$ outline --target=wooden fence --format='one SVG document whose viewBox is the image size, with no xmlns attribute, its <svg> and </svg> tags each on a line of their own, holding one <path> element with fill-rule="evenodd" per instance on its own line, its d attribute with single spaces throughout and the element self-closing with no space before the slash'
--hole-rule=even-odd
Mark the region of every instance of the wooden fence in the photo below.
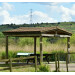
<svg viewBox="0 0 75 75">
<path fill-rule="evenodd" d="M 60 70 L 60 61 L 59 63 L 60 58 L 59 60 L 61 54 L 65 54 L 66 56 L 66 67 L 67 73 L 69 71 L 68 68 L 68 62 L 69 64 L 68 59 L 68 55 L 71 54 L 75 54 L 74 52 L 72 53 L 57 53 L 52 55 L 55 55 L 55 68 L 56 72 L 59 72 Z M 17 60 L 21 60 L 33 58 L 35 59 L 35 72 L 37 72 L 37 55 L 33 56 L 25 57 L 16 58 L 6 59 L 0 60 L 0 62 L 9 62 L 10 66 L 9 64 L 10 69 L 9 67 L 10 72 L 12 72 L 12 61 Z M 48 55 L 49 55 L 49 54 L 48 53 Z M 51 54 L 50 53 L 50 55 L 51 55 Z"/>
<path fill-rule="evenodd" d="M 68 67 L 68 62 L 69 64 L 68 58 L 69 60 L 68 55 L 73 54 L 75 54 L 75 52 L 72 53 L 56 53 L 55 56 L 55 64 L 56 72 L 59 72 L 60 70 L 60 65 L 59 58 L 61 54 L 65 54 L 66 56 L 66 68 L 67 72 L 69 72 Z"/>
<path fill-rule="evenodd" d="M 35 72 L 37 72 L 37 56 L 28 56 L 30 57 L 26 57 L 14 58 L 6 59 L 0 60 L 0 62 L 9 62 L 9 66 L 8 66 L 11 73 L 12 71 L 12 61 L 19 60 L 21 60 L 33 58 L 35 59 Z"/>
</svg>

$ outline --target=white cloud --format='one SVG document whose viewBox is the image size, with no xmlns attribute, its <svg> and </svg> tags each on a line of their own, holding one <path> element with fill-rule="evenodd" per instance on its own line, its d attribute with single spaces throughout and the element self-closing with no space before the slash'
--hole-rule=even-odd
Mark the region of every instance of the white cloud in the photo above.
<svg viewBox="0 0 75 75">
<path fill-rule="evenodd" d="M 4 18 L 6 18 L 8 19 L 4 21 L 4 24 L 9 23 L 21 24 L 26 23 L 30 23 L 30 14 L 26 14 L 28 15 L 21 15 L 10 17 L 9 15 Z M 45 22 L 43 23 L 50 22 L 48 23 L 57 22 L 57 21 L 52 18 L 48 17 L 48 15 L 44 13 L 39 11 L 35 11 L 34 13 L 33 11 L 33 15 L 32 19 L 33 23 L 38 23 Z"/>
<path fill-rule="evenodd" d="M 0 7 L 0 23 L 3 24 L 9 24 L 13 23 L 17 24 L 30 23 L 30 14 L 22 15 L 21 15 L 15 16 L 17 15 L 12 16 L 10 15 L 9 10 L 12 10 L 12 7 L 13 9 L 12 5 L 11 5 L 8 3 L 3 3 L 3 5 L 4 6 Z M 33 14 L 33 18 L 32 16 L 33 23 L 37 23 L 38 21 L 38 23 L 45 22 L 57 22 L 57 21 L 50 17 L 46 14 L 42 12 L 38 11 L 34 11 Z M 14 11 L 12 11 L 12 12 L 13 12 Z"/>
<path fill-rule="evenodd" d="M 43 5 L 51 6 L 60 4 L 62 2 L 31 2 L 33 3 L 37 3 Z"/>
<path fill-rule="evenodd" d="M 57 20 L 55 20 L 47 15 L 47 14 L 44 13 L 39 11 L 35 11 L 34 13 L 33 11 L 33 17 L 34 23 L 38 23 L 36 22 L 41 23 L 42 22 L 46 23 L 47 22 L 52 23 L 53 22 L 57 22 Z"/>
<path fill-rule="evenodd" d="M 5 10 L 12 10 L 13 9 L 13 5 L 9 4 L 10 3 L 3 2 L 2 5 L 3 3 L 3 7 L 1 7 Z"/>
<path fill-rule="evenodd" d="M 14 7 L 14 6 L 8 3 L 3 3 L 2 7 L 0 7 L 0 23 L 3 24 L 9 24 L 13 23 L 17 24 L 30 23 L 30 14 L 21 15 L 15 16 L 17 15 L 11 16 L 9 12 L 10 9 L 10 11 L 13 10 Z M 75 4 L 71 5 L 73 6 L 69 8 L 62 5 L 57 5 L 61 3 L 51 2 L 52 3 L 48 2 L 50 3 L 46 2 L 45 3 L 43 2 L 38 3 L 40 2 L 37 3 L 41 4 L 48 5 L 48 6 L 50 10 L 51 11 L 47 11 L 51 13 L 52 11 L 52 14 L 56 16 L 56 17 L 60 17 L 60 21 L 75 21 Z M 38 23 L 45 22 L 43 23 L 47 22 L 52 23 L 52 22 L 56 22 L 58 21 L 54 19 L 56 18 L 53 18 L 48 15 L 47 14 L 40 11 L 34 11 L 33 14 L 32 19 L 33 23 L 37 23 L 38 21 Z M 15 11 L 12 11 L 12 13 L 13 12 Z"/>
<path fill-rule="evenodd" d="M 66 22 L 71 21 L 75 21 L 75 17 L 74 19 L 75 15 L 75 4 L 72 5 L 72 7 L 66 7 L 61 4 L 60 6 L 56 5 L 48 6 L 50 10 L 49 12 L 53 13 L 51 14 L 56 14 L 57 17 L 57 14 L 60 18 L 60 21 L 68 21 Z"/>
</svg>

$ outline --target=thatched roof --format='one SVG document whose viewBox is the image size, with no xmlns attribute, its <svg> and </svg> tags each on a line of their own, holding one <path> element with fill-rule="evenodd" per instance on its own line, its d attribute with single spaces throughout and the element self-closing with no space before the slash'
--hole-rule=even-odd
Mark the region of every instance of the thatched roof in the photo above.
<svg viewBox="0 0 75 75">
<path fill-rule="evenodd" d="M 58 27 L 19 27 L 21 28 L 14 29 L 7 31 L 2 32 L 6 35 L 21 35 L 30 34 L 28 35 L 34 34 L 38 35 L 39 34 L 56 34 L 57 31 L 57 34 L 62 35 L 71 35 L 73 34 L 65 30 Z"/>
</svg>

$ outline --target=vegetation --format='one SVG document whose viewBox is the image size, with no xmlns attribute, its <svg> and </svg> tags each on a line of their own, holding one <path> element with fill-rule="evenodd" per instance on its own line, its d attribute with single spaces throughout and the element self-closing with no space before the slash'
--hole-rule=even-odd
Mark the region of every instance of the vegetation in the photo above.
<svg viewBox="0 0 75 75">
<path fill-rule="evenodd" d="M 67 30 L 72 32 L 75 33 L 75 22 L 60 22 L 56 23 L 38 23 L 30 25 L 28 24 L 18 24 L 20 25 L 12 24 L 4 24 L 0 25 L 0 30 L 1 32 L 7 30 L 15 29 L 21 27 L 47 27 L 58 26 L 62 28 L 67 29 Z"/>
<path fill-rule="evenodd" d="M 50 72 L 50 66 L 49 66 L 45 64 L 41 64 L 39 67 L 38 72 Z"/>
<path fill-rule="evenodd" d="M 18 25 L 14 24 L 10 24 L 0 25 L 0 59 L 4 59 L 5 57 L 5 37 L 2 32 L 2 31 L 14 29 L 21 27 L 47 27 L 58 26 L 67 30 L 73 33 L 72 37 L 71 38 L 71 48 L 70 52 L 75 52 L 75 38 L 74 40 L 75 36 L 75 22 L 60 22 L 56 23 L 39 23 L 30 25 L 28 24 L 22 24 Z M 28 37 L 21 38 L 17 37 L 19 38 L 13 37 L 9 37 L 9 53 L 8 54 L 9 58 L 11 58 L 18 57 L 16 56 L 17 52 L 29 52 L 33 53 L 34 48 L 33 44 L 34 46 L 34 42 L 33 38 L 26 38 Z M 64 53 L 68 50 L 66 48 L 67 44 L 66 46 L 67 42 L 67 39 L 65 38 L 43 38 L 43 52 L 44 54 L 49 53 L 47 54 L 51 53 L 55 54 L 56 52 L 59 53 Z M 39 68 L 39 72 L 41 71 L 44 72 L 42 71 L 46 72 L 44 71 L 48 72 L 49 71 L 47 66 L 45 65 L 41 65 Z M 37 38 L 37 53 L 41 52 L 40 51 L 39 48 L 40 50 L 39 45 L 39 38 Z M 65 55 L 61 54 L 63 55 L 60 55 L 60 59 L 61 61 L 65 60 Z M 71 60 L 72 62 L 75 58 L 75 56 L 73 53 L 71 56 L 70 54 Z M 48 58 L 53 58 L 51 59 L 50 60 L 50 61 L 54 61 L 56 59 L 54 58 L 56 57 L 52 56 Z"/>
<path fill-rule="evenodd" d="M 13 64 L 12 67 L 12 72 L 35 72 L 35 67 L 32 65 L 28 65 L 22 64 L 24 65 L 17 64 Z M 9 67 L 9 63 L 8 65 L 6 64 L 0 64 L 0 72 L 10 72 Z"/>
</svg>

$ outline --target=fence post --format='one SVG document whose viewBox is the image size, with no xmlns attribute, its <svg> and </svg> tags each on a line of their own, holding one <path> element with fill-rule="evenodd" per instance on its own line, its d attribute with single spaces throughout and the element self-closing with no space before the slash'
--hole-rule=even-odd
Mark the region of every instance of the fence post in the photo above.
<svg viewBox="0 0 75 75">
<path fill-rule="evenodd" d="M 57 52 L 55 55 L 55 63 L 56 73 L 57 71 Z"/>
<path fill-rule="evenodd" d="M 13 60 L 9 59 L 10 64 L 9 67 L 10 65 L 9 69 L 10 67 L 10 72 L 12 72 L 12 61 Z"/>
<path fill-rule="evenodd" d="M 67 73 L 68 71 L 68 53 L 66 53 L 66 63 Z"/>
<path fill-rule="evenodd" d="M 60 70 L 59 63 L 59 53 L 57 54 L 58 64 L 58 73 L 60 71 L 59 68 Z"/>
<path fill-rule="evenodd" d="M 35 72 L 37 72 L 37 56 L 35 56 Z"/>
</svg>

